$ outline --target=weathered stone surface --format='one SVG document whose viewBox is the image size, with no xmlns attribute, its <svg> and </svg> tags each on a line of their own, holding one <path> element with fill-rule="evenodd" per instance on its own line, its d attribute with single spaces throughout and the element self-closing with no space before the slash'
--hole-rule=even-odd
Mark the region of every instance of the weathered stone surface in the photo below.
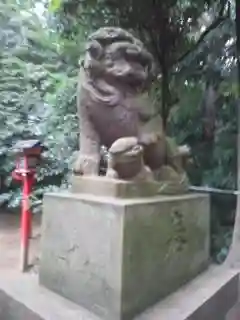
<svg viewBox="0 0 240 320">
<path fill-rule="evenodd" d="M 97 196 L 111 197 L 118 198 L 131 198 L 146 197 L 155 196 L 158 192 L 160 186 L 158 182 L 152 181 L 143 181 L 139 182 L 133 181 L 127 181 L 115 179 L 106 178 L 95 176 L 72 176 L 72 192 L 79 194 L 79 193 L 92 195 Z"/>
<path fill-rule="evenodd" d="M 207 196 L 192 194 L 182 196 L 138 198 L 132 199 L 118 199 L 66 193 L 67 194 L 49 194 L 45 196 L 42 235 L 42 249 L 40 271 L 40 283 L 50 289 L 87 308 L 106 320 L 128 320 L 178 288 L 207 267 L 209 258 L 209 202 Z"/>
</svg>

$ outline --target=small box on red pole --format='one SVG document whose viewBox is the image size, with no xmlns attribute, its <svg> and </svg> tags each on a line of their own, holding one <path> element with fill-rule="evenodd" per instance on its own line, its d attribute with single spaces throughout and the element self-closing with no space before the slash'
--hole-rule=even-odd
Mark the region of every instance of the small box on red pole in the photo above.
<svg viewBox="0 0 240 320">
<path fill-rule="evenodd" d="M 16 167 L 12 174 L 13 178 L 17 180 L 22 182 L 23 187 L 22 198 L 21 228 L 20 260 L 20 265 L 21 271 L 26 271 L 28 266 L 29 244 L 29 239 L 31 235 L 32 229 L 32 215 L 31 210 L 30 197 L 32 190 L 33 185 L 35 180 L 36 168 L 40 161 L 42 152 L 46 149 L 39 140 L 21 140 L 15 144 L 13 150 L 16 155 Z"/>
</svg>

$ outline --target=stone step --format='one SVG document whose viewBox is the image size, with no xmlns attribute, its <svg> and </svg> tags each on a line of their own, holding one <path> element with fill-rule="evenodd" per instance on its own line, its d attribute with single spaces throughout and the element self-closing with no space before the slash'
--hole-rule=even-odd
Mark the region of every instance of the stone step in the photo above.
<svg viewBox="0 0 240 320">
<path fill-rule="evenodd" d="M 0 277 L 0 319 L 3 320 L 100 320 L 99 318 L 77 305 L 38 285 L 38 276 L 35 274 L 22 274 L 15 272 L 1 272 Z M 23 316 L 19 318 L 19 313 Z"/>
<path fill-rule="evenodd" d="M 135 318 L 135 320 L 219 320 L 224 320 L 227 313 L 235 304 L 238 298 L 238 272 L 220 267 L 211 267 L 204 273 L 185 286 L 152 308 Z M 38 276 L 35 274 L 21 274 L 17 272 L 1 272 L 0 277 L 0 319 L 3 320 L 90 320 L 100 320 L 99 318 L 86 310 L 75 304 L 38 285 Z"/>
<path fill-rule="evenodd" d="M 238 299 L 238 292 L 239 272 L 236 270 L 228 269 L 222 266 L 211 266 L 207 271 L 200 275 L 188 284 L 177 291 L 138 317 L 136 320 L 206 320 L 225 320 L 228 312 L 236 303 Z"/>
<path fill-rule="evenodd" d="M 229 312 L 226 318 L 226 320 L 239 320 L 240 318 L 240 303 L 239 303 L 235 305 Z"/>
</svg>

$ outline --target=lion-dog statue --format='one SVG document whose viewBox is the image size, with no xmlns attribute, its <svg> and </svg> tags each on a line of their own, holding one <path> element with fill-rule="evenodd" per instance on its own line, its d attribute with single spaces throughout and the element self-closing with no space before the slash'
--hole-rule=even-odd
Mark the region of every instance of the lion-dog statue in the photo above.
<svg viewBox="0 0 240 320">
<path fill-rule="evenodd" d="M 184 155 L 178 147 L 171 149 L 168 139 L 163 132 L 144 133 L 143 124 L 149 120 L 139 107 L 139 96 L 148 90 L 154 78 L 154 58 L 145 48 L 142 42 L 126 31 L 120 28 L 106 27 L 98 30 L 89 36 L 86 51 L 85 58 L 81 65 L 77 101 L 80 135 L 79 148 L 80 148 L 74 169 L 75 174 L 82 175 L 99 175 L 100 148 L 103 144 L 109 151 L 114 143 L 118 145 L 117 140 L 121 138 L 121 162 L 125 153 L 126 157 L 132 156 L 134 152 L 124 152 L 124 137 L 127 149 L 130 145 L 142 158 L 146 167 L 153 171 L 157 180 L 163 178 L 162 169 L 167 166 L 168 170 L 163 172 L 169 172 L 183 176 L 183 169 L 179 160 Z M 117 162 L 118 147 L 112 147 L 114 151 L 115 163 Z M 108 166 L 112 166 L 111 159 Z M 117 176 L 124 176 L 123 172 Z M 134 141 L 136 146 L 131 145 Z M 134 136 L 136 140 L 131 140 Z M 168 179 L 165 174 L 164 179 Z"/>
<path fill-rule="evenodd" d="M 114 142 L 109 150 L 109 158 L 106 176 L 110 178 L 125 180 L 129 180 L 137 182 L 144 181 L 150 181 L 150 182 L 154 180 L 153 174 L 150 168 L 146 166 L 144 162 L 143 151 L 144 151 L 143 146 L 139 143 L 138 138 L 134 137 L 129 137 L 125 138 L 120 138 Z"/>
</svg>

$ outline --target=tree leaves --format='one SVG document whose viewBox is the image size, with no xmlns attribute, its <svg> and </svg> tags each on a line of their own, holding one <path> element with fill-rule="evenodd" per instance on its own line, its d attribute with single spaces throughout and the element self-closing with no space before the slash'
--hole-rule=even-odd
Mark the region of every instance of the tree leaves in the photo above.
<svg viewBox="0 0 240 320">
<path fill-rule="evenodd" d="M 61 39 L 47 30 L 44 25 L 40 23 L 38 17 L 26 6 L 19 7 L 18 4 L 9 6 L 0 4 L 0 15 L 5 18 L 1 20 L 0 41 L 1 52 L 0 57 L 0 150 L 1 178 L 5 180 L 4 193 L 4 199 L 10 207 L 18 206 L 21 196 L 20 185 L 15 183 L 12 179 L 11 174 L 15 164 L 15 160 L 11 153 L 11 148 L 16 141 L 20 139 L 38 138 L 49 147 L 49 151 L 45 153 L 45 159 L 39 172 L 36 193 L 40 197 L 48 185 L 61 185 L 69 171 L 68 164 L 73 149 L 77 148 L 77 123 L 75 106 L 76 84 L 77 72 L 73 73 L 74 64 L 68 65 L 62 57 L 66 58 L 63 47 L 58 44 L 63 44 Z"/>
<path fill-rule="evenodd" d="M 62 0 L 50 0 L 49 4 L 49 8 L 48 6 L 50 12 L 54 12 L 58 10 L 61 6 L 62 2 Z"/>
</svg>

